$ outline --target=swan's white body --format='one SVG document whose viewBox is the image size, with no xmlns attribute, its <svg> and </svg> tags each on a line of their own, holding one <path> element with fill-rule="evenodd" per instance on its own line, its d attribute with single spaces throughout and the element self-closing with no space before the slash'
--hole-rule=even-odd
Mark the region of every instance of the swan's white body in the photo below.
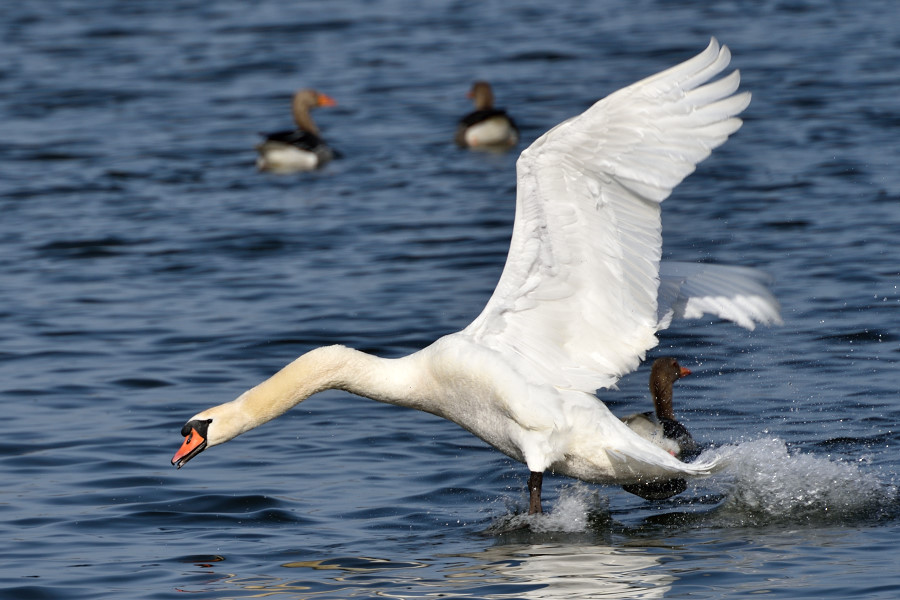
<svg viewBox="0 0 900 600">
<path fill-rule="evenodd" d="M 737 93 L 738 71 L 710 83 L 729 64 L 730 52 L 714 41 L 697 57 L 607 96 L 582 114 L 560 124 L 535 141 L 519 158 L 516 219 L 509 254 L 501 279 L 481 315 L 462 331 L 444 337 L 416 353 L 397 359 L 381 359 L 339 345 L 312 350 L 234 401 L 200 412 L 188 423 L 209 423 L 204 447 L 216 445 L 271 420 L 318 391 L 334 387 L 376 400 L 429 412 L 456 423 L 508 456 L 526 464 L 534 474 L 549 470 L 586 481 L 617 484 L 709 474 L 715 465 L 711 462 L 683 463 L 630 430 L 593 395 L 636 367 L 673 317 L 688 317 L 710 312 L 752 329 L 754 322 L 779 322 L 778 304 L 765 285 L 765 277 L 753 269 L 678 263 L 660 265 L 661 245 L 660 201 L 742 123 L 735 116 L 749 104 L 749 93 Z M 200 451 L 183 449 L 172 460 L 180 466 Z"/>
</svg>

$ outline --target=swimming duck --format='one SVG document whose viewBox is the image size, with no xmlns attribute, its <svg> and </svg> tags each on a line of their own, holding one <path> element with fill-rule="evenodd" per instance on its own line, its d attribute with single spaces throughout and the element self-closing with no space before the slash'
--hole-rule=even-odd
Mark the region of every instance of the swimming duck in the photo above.
<svg viewBox="0 0 900 600">
<path fill-rule="evenodd" d="M 519 138 L 519 131 L 515 123 L 505 110 L 493 107 L 494 97 L 490 84 L 484 81 L 476 81 L 469 92 L 468 97 L 474 100 L 475 110 L 460 119 L 455 136 L 455 141 L 459 146 L 479 149 L 496 150 L 505 150 L 517 145 Z"/>
<path fill-rule="evenodd" d="M 766 277 L 753 269 L 720 265 L 661 262 L 661 203 L 694 167 L 742 125 L 737 116 L 749 103 L 749 93 L 737 93 L 739 72 L 716 78 L 730 63 L 729 50 L 713 39 L 705 51 L 690 60 L 615 92 L 582 113 L 556 126 L 523 151 L 517 162 L 517 207 L 508 257 L 498 284 L 480 315 L 468 326 L 406 356 L 387 359 L 339 345 L 314 348 L 236 399 L 196 413 L 182 427 L 183 443 L 170 462 L 180 468 L 206 450 L 267 423 L 318 392 L 334 388 L 378 401 L 431 413 L 455 423 L 529 469 L 529 513 L 540 513 L 543 473 L 547 470 L 588 482 L 623 485 L 709 475 L 721 465 L 716 459 L 686 463 L 635 433 L 598 400 L 595 390 L 612 386 L 624 374 L 634 370 L 673 318 L 716 314 L 753 330 L 756 323 L 779 323 L 779 305 L 766 286 Z"/>
<path fill-rule="evenodd" d="M 681 366 L 676 359 L 669 357 L 655 359 L 652 366 L 649 384 L 655 410 L 626 416 L 621 419 L 632 431 L 681 460 L 688 460 L 696 457 L 699 453 L 699 447 L 685 427 L 675 419 L 673 407 L 673 387 L 676 380 L 691 374 L 690 370 Z M 668 498 L 684 491 L 687 485 L 685 479 L 677 478 L 673 480 L 631 484 L 622 486 L 624 490 L 649 500 L 659 500 Z"/>
<path fill-rule="evenodd" d="M 256 146 L 258 152 L 257 167 L 261 170 L 277 172 L 287 172 L 310 171 L 321 167 L 335 157 L 335 152 L 321 139 L 318 127 L 313 121 L 310 112 L 313 108 L 336 106 L 335 100 L 325 94 L 309 89 L 304 89 L 295 93 L 292 103 L 292 112 L 297 129 L 264 134 L 265 140 Z"/>
</svg>

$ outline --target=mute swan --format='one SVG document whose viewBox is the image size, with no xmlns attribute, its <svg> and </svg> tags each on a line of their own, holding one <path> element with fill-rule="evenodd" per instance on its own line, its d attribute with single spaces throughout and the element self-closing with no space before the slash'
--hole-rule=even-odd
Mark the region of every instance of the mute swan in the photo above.
<svg viewBox="0 0 900 600">
<path fill-rule="evenodd" d="M 337 102 L 332 98 L 315 90 L 305 89 L 295 93 L 292 103 L 292 111 L 297 129 L 265 134 L 265 140 L 256 146 L 258 152 L 257 167 L 261 170 L 280 172 L 310 171 L 319 168 L 334 158 L 335 153 L 320 137 L 319 130 L 311 118 L 310 110 L 314 108 L 335 106 Z"/>
<path fill-rule="evenodd" d="M 508 258 L 496 289 L 481 313 L 469 326 L 403 358 L 384 359 L 339 345 L 313 349 L 234 400 L 203 411 L 190 418 L 181 431 L 186 440 L 171 460 L 179 468 L 203 451 L 270 421 L 319 391 L 338 389 L 379 401 L 424 411 L 454 422 L 529 469 L 530 513 L 541 513 L 540 490 L 544 470 L 590 482 L 620 485 L 710 474 L 717 465 L 714 461 L 686 464 L 633 432 L 594 395 L 596 389 L 609 387 L 639 364 L 646 351 L 657 344 L 656 333 L 676 317 L 693 317 L 708 311 L 752 329 L 755 322 L 779 322 L 779 305 L 765 286 L 766 277 L 753 269 L 698 264 L 660 263 L 661 241 L 660 201 L 742 123 L 735 116 L 749 104 L 749 93 L 737 93 L 738 71 L 711 82 L 730 62 L 730 51 L 713 39 L 705 51 L 686 62 L 611 94 L 580 115 L 556 126 L 523 151 L 517 163 L 518 182 L 516 215 Z"/>
<path fill-rule="evenodd" d="M 690 370 L 680 365 L 674 357 L 657 358 L 653 363 L 649 380 L 649 386 L 654 404 L 654 411 L 632 414 L 621 419 L 634 432 L 681 460 L 697 457 L 699 448 L 687 429 L 675 419 L 673 407 L 673 385 L 678 379 L 691 374 Z M 642 482 L 623 486 L 623 490 L 649 500 L 659 500 L 668 498 L 686 490 L 686 483 L 684 479 L 679 478 L 665 481 Z"/>
<path fill-rule="evenodd" d="M 458 146 L 481 149 L 506 150 L 516 145 L 519 140 L 519 131 L 512 118 L 507 115 L 506 111 L 493 106 L 494 101 L 493 92 L 490 84 L 484 81 L 476 81 L 467 96 L 474 100 L 475 110 L 462 118 L 459 122 L 455 137 L 455 141 Z"/>
</svg>

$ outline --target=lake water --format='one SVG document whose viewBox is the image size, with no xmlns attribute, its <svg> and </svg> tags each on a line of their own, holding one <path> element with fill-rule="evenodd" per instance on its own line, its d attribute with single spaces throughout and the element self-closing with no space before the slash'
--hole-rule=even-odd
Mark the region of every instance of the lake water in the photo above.
<svg viewBox="0 0 900 600">
<path fill-rule="evenodd" d="M 900 452 L 900 249 L 900 33 L 895 2 L 732 1 L 484 2 L 204 2 L 152 3 L 70 0 L 8 4 L 2 17 L 0 187 L 0 597 L 13 599 L 316 598 L 897 598 L 900 593 Z M 650 503 L 616 489 L 549 476 L 544 485 L 548 513 L 523 530 L 504 532 L 526 507 L 524 469 L 443 419 L 332 392 L 315 397 L 283 417 L 176 470 L 169 465 L 183 422 L 202 408 L 231 399 L 313 346 L 339 342 L 388 357 L 409 353 L 473 320 L 493 289 L 505 258 L 513 215 L 516 153 L 488 155 L 460 151 L 451 144 L 456 119 L 471 108 L 464 96 L 474 78 L 486 78 L 522 127 L 524 145 L 613 90 L 699 53 L 713 35 L 728 45 L 753 97 L 743 128 L 663 204 L 665 253 L 673 258 L 759 266 L 772 274 L 786 324 L 749 332 L 716 320 L 683 322 L 663 334 L 652 356 L 674 354 L 695 373 L 676 387 L 677 411 L 696 437 L 732 457 L 732 467 L 666 502 Z M 319 173 L 275 176 L 254 171 L 256 133 L 290 127 L 289 95 L 309 85 L 334 96 L 340 105 L 314 114 L 326 137 L 345 156 Z M 601 396 L 618 415 L 648 409 L 646 365 Z"/>
</svg>

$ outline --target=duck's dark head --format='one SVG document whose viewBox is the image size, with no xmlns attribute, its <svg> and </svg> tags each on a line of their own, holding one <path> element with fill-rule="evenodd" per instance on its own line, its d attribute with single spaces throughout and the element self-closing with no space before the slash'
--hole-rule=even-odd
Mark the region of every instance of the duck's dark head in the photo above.
<svg viewBox="0 0 900 600">
<path fill-rule="evenodd" d="M 655 359 L 652 367 L 649 384 L 650 390 L 653 398 L 657 416 L 662 419 L 675 419 L 672 402 L 673 396 L 673 384 L 679 379 L 691 374 L 690 370 L 681 366 L 675 358 L 669 357 Z"/>
</svg>

